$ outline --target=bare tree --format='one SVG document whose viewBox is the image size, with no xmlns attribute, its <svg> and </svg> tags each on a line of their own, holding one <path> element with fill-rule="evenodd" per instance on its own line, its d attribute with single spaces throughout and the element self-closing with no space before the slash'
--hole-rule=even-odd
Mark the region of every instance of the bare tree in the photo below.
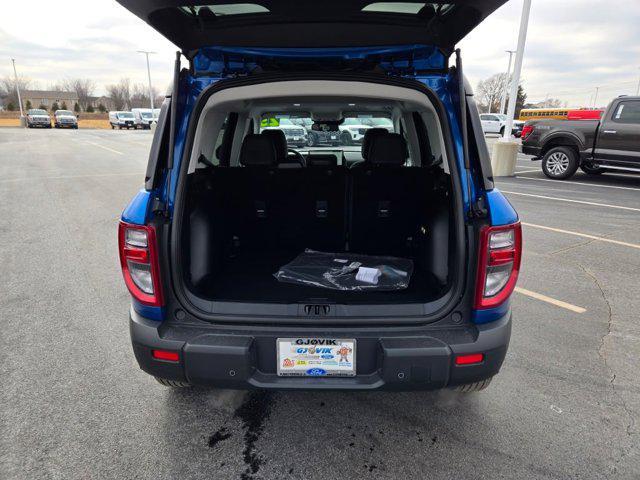
<svg viewBox="0 0 640 480">
<path fill-rule="evenodd" d="M 4 99 L 5 105 L 12 104 L 18 106 L 18 99 L 16 89 L 16 82 L 21 91 L 28 89 L 32 84 L 31 80 L 25 77 L 18 77 L 17 83 L 14 76 L 5 76 L 0 81 L 0 97 Z"/>
<path fill-rule="evenodd" d="M 133 85 L 131 98 L 131 108 L 150 108 L 150 103 L 148 87 L 142 83 L 138 83 Z M 152 89 L 154 97 L 154 101 L 159 95 L 158 91 L 154 86 Z"/>
<path fill-rule="evenodd" d="M 482 111 L 492 112 L 496 112 L 499 110 L 501 98 L 505 89 L 509 83 L 510 77 L 509 79 L 505 73 L 499 73 L 479 82 L 477 89 L 477 94 Z"/>
<path fill-rule="evenodd" d="M 74 78 L 72 79 L 65 79 L 62 84 L 63 90 L 68 91 L 75 92 L 78 98 L 78 102 L 81 108 L 85 111 L 88 106 L 94 93 L 96 86 L 93 80 L 85 78 Z"/>
<path fill-rule="evenodd" d="M 122 78 L 119 83 L 106 86 L 107 95 L 112 101 L 116 110 L 122 110 L 131 108 L 131 81 L 127 78 Z"/>
</svg>

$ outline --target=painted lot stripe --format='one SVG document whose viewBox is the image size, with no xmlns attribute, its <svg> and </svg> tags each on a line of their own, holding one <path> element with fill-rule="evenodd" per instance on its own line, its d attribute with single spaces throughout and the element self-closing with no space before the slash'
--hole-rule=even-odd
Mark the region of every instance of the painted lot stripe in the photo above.
<svg viewBox="0 0 640 480">
<path fill-rule="evenodd" d="M 125 154 L 121 152 L 99 144 L 94 142 L 86 141 L 85 139 L 85 143 L 101 148 L 116 154 L 120 155 L 124 155 Z"/>
<path fill-rule="evenodd" d="M 539 169 L 535 169 L 537 170 L 522 170 L 518 171 L 518 169 L 515 173 L 517 174 L 532 173 L 538 173 L 542 170 Z M 521 178 L 519 177 L 515 176 L 517 177 L 515 178 Z M 528 178 L 526 177 L 521 177 L 524 178 Z"/>
<path fill-rule="evenodd" d="M 617 209 L 640 212 L 640 208 L 636 208 L 617 205 L 613 205 L 600 203 L 591 202 L 576 200 L 569 199 L 557 197 L 553 197 L 541 195 L 529 194 L 525 193 L 502 190 L 500 190 L 504 193 L 514 195 L 537 198 L 572 203 L 588 205 L 609 208 Z"/>
<path fill-rule="evenodd" d="M 616 189 L 636 191 L 640 191 L 640 188 L 618 186 L 608 185 L 604 185 L 581 182 L 577 182 L 571 181 L 572 182 L 561 183 L 556 180 L 539 178 L 531 177 L 520 177 L 516 175 L 516 178 L 521 179 L 537 181 L 550 182 L 555 183 L 562 186 L 581 185 L 594 187 Z M 539 169 L 534 171 L 521 171 L 515 172 L 518 174 L 524 173 L 539 172 Z"/>
<path fill-rule="evenodd" d="M 516 292 L 534 299 L 571 311 L 575 313 L 581 314 L 587 311 L 585 308 L 577 306 L 549 297 L 545 295 L 522 288 L 516 286 L 515 290 Z"/>
<path fill-rule="evenodd" d="M 10 179 L 6 179 L 0 180 L 0 183 L 7 183 L 25 181 L 43 180 L 64 179 L 88 178 L 101 177 L 135 176 L 143 176 L 145 172 L 132 172 L 130 173 L 116 173 L 94 174 L 67 175 L 53 176 L 30 177 Z"/>
<path fill-rule="evenodd" d="M 562 229 L 555 228 L 539 225 L 522 222 L 523 226 L 540 229 L 553 232 L 576 236 L 593 240 L 608 243 L 614 244 L 631 248 L 640 249 L 640 245 L 611 239 L 604 237 L 581 233 Z"/>
</svg>

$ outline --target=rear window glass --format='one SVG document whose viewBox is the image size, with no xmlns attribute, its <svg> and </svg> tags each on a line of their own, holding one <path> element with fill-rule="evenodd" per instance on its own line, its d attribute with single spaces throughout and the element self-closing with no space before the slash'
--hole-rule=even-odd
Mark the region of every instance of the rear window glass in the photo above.
<svg viewBox="0 0 640 480">
<path fill-rule="evenodd" d="M 432 8 L 435 11 L 439 9 L 440 14 L 444 13 L 449 10 L 452 6 L 451 4 L 441 4 L 418 2 L 375 2 L 365 6 L 361 11 L 366 12 L 395 13 L 398 14 L 408 14 L 417 15 L 424 8 L 428 6 Z"/>
<path fill-rule="evenodd" d="M 249 3 L 240 3 L 238 4 L 221 4 L 217 5 L 213 4 L 194 6 L 185 6 L 181 7 L 183 11 L 197 16 L 201 9 L 208 9 L 217 16 L 250 14 L 269 13 L 269 10 L 265 7 L 261 5 Z"/>
</svg>

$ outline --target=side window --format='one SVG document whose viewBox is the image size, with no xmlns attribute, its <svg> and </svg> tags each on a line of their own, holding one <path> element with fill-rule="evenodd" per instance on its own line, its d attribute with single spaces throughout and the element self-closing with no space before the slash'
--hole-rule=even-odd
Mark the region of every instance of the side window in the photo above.
<svg viewBox="0 0 640 480">
<path fill-rule="evenodd" d="M 640 125 L 640 101 L 631 101 L 627 102 L 623 102 L 615 109 L 614 114 L 612 119 L 615 123 Z"/>
</svg>

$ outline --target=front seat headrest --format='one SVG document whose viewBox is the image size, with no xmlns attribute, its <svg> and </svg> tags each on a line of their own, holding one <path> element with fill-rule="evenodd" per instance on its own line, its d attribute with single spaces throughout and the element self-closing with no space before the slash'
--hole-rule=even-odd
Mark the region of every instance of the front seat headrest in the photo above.
<svg viewBox="0 0 640 480">
<path fill-rule="evenodd" d="M 288 146 L 285 134 L 282 130 L 276 129 L 270 130 L 264 130 L 261 134 L 271 139 L 275 145 L 277 158 L 277 163 L 286 163 L 288 152 Z"/>
<path fill-rule="evenodd" d="M 373 139 L 382 135 L 385 135 L 389 133 L 387 129 L 383 128 L 369 128 L 365 133 L 362 144 L 362 157 L 366 163 L 369 159 L 370 152 Z"/>
<path fill-rule="evenodd" d="M 405 139 L 399 134 L 394 133 L 375 137 L 373 140 L 369 154 L 369 163 L 378 166 L 399 166 L 404 165 L 408 157 L 408 151 Z"/>
<path fill-rule="evenodd" d="M 274 143 L 270 137 L 256 134 L 249 134 L 244 139 L 241 148 L 239 161 L 241 165 L 248 166 L 273 166 L 277 165 L 276 149 Z"/>
</svg>

